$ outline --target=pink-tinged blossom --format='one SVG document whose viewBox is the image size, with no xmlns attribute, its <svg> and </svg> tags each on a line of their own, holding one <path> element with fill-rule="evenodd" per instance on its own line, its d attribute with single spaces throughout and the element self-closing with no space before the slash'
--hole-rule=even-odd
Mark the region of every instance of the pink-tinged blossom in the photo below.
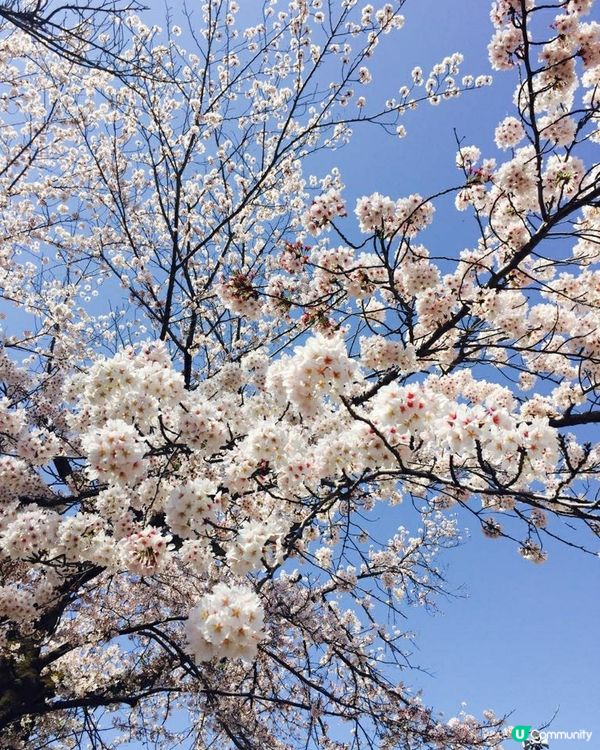
<svg viewBox="0 0 600 750">
<path fill-rule="evenodd" d="M 364 233 L 378 233 L 385 237 L 390 236 L 398 232 L 410 238 L 423 229 L 433 220 L 434 206 L 417 194 L 395 201 L 388 196 L 384 196 L 378 193 L 374 194 L 360 198 L 356 203 L 355 213 L 359 221 L 360 230 Z"/>
<path fill-rule="evenodd" d="M 515 13 L 520 14 L 522 7 L 522 0 L 496 0 L 492 4 L 490 15 L 491 20 L 496 27 L 500 27 L 504 24 L 511 22 L 512 15 Z M 525 0 L 525 10 L 531 10 L 534 5 L 534 0 Z"/>
<path fill-rule="evenodd" d="M 594 2 L 594 0 L 568 0 L 567 5 L 567 9 L 570 13 L 577 14 L 583 16 L 590 12 Z"/>
<path fill-rule="evenodd" d="M 572 143 L 576 135 L 577 127 L 577 122 L 572 118 L 562 114 L 539 118 L 538 127 L 542 138 L 547 139 L 558 146 L 567 146 Z"/>
<path fill-rule="evenodd" d="M 525 136 L 525 130 L 520 120 L 511 116 L 506 118 L 496 127 L 495 134 L 495 142 L 498 147 L 504 150 L 516 146 L 522 141 Z"/>
<path fill-rule="evenodd" d="M 523 41 L 520 29 L 510 26 L 500 29 L 496 32 L 488 46 L 488 54 L 491 65 L 494 70 L 505 70 L 514 67 L 517 63 L 517 57 L 520 52 Z"/>
<path fill-rule="evenodd" d="M 319 234 L 320 230 L 326 227 L 334 218 L 346 216 L 346 210 L 344 201 L 339 191 L 333 188 L 322 195 L 316 197 L 309 209 L 304 219 L 307 230 L 312 234 Z"/>
<path fill-rule="evenodd" d="M 177 427 L 181 440 L 193 448 L 209 454 L 215 453 L 226 440 L 226 435 L 222 424 L 214 417 L 208 404 L 200 404 L 191 396 L 184 402 L 183 407 L 179 412 L 179 418 Z"/>
<path fill-rule="evenodd" d="M 334 397 L 341 395 L 357 373 L 357 364 L 348 356 L 345 345 L 341 337 L 327 339 L 320 334 L 309 339 L 303 347 L 296 347 L 293 358 L 282 360 L 276 375 L 288 398 L 300 412 L 313 413 L 318 409 L 319 399 L 326 395 Z M 267 387 L 269 387 L 269 378 L 267 378 Z"/>
<path fill-rule="evenodd" d="M 543 563 L 547 557 L 547 553 L 541 549 L 539 545 L 531 540 L 526 540 L 519 549 L 519 551 L 523 558 L 537 564 Z"/>
<path fill-rule="evenodd" d="M 544 183 L 549 195 L 555 196 L 557 198 L 566 198 L 571 197 L 579 191 L 586 170 L 583 161 L 576 157 L 561 158 L 555 154 L 549 157 L 543 177 Z"/>
<path fill-rule="evenodd" d="M 473 168 L 481 158 L 481 152 L 479 148 L 475 146 L 462 146 L 456 155 L 456 166 L 461 169 L 468 170 Z"/>
<path fill-rule="evenodd" d="M 364 233 L 380 232 L 385 235 L 392 233 L 395 229 L 396 203 L 388 196 L 383 196 L 379 193 L 375 193 L 370 196 L 359 199 L 355 209 L 355 213 L 359 221 L 360 230 Z"/>
<path fill-rule="evenodd" d="M 35 555 L 47 553 L 50 548 L 54 545 L 59 521 L 59 517 L 57 513 L 43 509 L 33 509 L 21 512 L 14 519 L 9 521 L 4 530 L 0 532 L 0 547 L 3 556 L 18 559 L 26 559 Z"/>
<path fill-rule="evenodd" d="M 163 535 L 160 530 L 154 527 L 146 527 L 124 538 L 119 542 L 118 547 L 121 566 L 131 573 L 142 576 L 147 576 L 158 572 L 166 566 L 171 555 L 171 549 L 170 542 L 172 538 L 170 534 Z"/>
<path fill-rule="evenodd" d="M 364 366 L 374 370 L 384 370 L 395 366 L 403 374 L 414 373 L 417 369 L 417 359 L 414 344 L 405 345 L 382 336 L 371 336 L 369 337 L 361 337 L 360 341 L 361 349 L 361 361 Z"/>
<path fill-rule="evenodd" d="M 219 296 L 225 306 L 234 313 L 243 315 L 252 318 L 257 318 L 260 314 L 261 308 L 258 291 L 254 286 L 251 275 L 240 271 L 227 278 L 223 278 L 222 283 L 216 288 Z"/>
</svg>

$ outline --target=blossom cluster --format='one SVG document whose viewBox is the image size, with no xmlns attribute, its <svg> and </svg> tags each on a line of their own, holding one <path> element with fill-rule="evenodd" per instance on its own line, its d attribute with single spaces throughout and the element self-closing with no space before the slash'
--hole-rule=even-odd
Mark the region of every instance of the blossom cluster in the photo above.
<svg viewBox="0 0 600 750">
<path fill-rule="evenodd" d="M 379 233 L 386 238 L 399 232 L 407 236 L 413 236 L 431 223 L 435 209 L 431 203 L 425 200 L 418 194 L 414 194 L 406 198 L 395 201 L 387 196 L 383 196 L 378 193 L 374 193 L 370 196 L 365 196 L 357 201 L 355 212 L 359 222 L 360 230 L 364 233 Z"/>
<path fill-rule="evenodd" d="M 186 638 L 191 652 L 198 663 L 209 661 L 215 657 L 241 658 L 249 662 L 256 654 L 258 645 L 265 637 L 263 630 L 264 618 L 264 611 L 259 598 L 252 590 L 241 586 L 218 583 L 210 594 L 205 595 L 190 612 L 185 629 Z"/>
<path fill-rule="evenodd" d="M 306 229 L 313 234 L 316 234 L 336 217 L 342 217 L 346 215 L 346 211 L 345 204 L 338 190 L 332 188 L 325 193 L 316 197 L 315 198 L 307 213 L 305 220 Z"/>
</svg>

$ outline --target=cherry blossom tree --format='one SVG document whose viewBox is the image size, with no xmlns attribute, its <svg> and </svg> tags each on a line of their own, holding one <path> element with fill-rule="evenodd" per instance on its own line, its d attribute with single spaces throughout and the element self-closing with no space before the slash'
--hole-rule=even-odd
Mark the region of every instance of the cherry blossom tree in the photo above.
<svg viewBox="0 0 600 750">
<path fill-rule="evenodd" d="M 387 35 L 401 34 L 403 2 L 369 5 L 302 0 L 264 3 L 253 26 L 243 27 L 235 0 L 212 0 L 164 31 L 131 12 L 119 16 L 119 55 L 138 76 L 88 60 L 101 38 L 84 22 L 76 55 L 65 54 L 19 24 L 5 27 L 0 38 L 1 200 L 0 286 L 7 325 L 0 354 L 0 723 L 6 748 L 114 747 L 136 741 L 145 747 L 324 749 L 496 748 L 508 734 L 493 711 L 443 720 L 407 684 L 406 634 L 398 623 L 410 605 L 432 605 L 445 586 L 436 555 L 461 541 L 459 514 L 473 516 L 488 537 L 513 539 L 525 561 L 543 562 L 552 539 L 592 553 L 600 519 L 597 483 L 600 453 L 585 428 L 599 422 L 600 333 L 599 324 L 600 185 L 594 155 L 600 136 L 600 23 L 588 20 L 593 0 L 497 0 L 492 7 L 491 67 L 515 78 L 514 111 L 495 128 L 498 161 L 457 137 L 456 183 L 427 195 L 364 195 L 350 207 L 339 169 L 316 175 L 320 152 L 342 147 L 361 126 L 398 139 L 410 125 L 410 110 L 462 95 L 474 97 L 492 79 L 462 73 L 459 52 L 443 59 L 426 75 L 418 66 L 396 96 L 378 104 L 369 94 L 372 58 Z M 450 196 L 473 219 L 471 248 L 427 248 L 420 235 L 435 219 L 436 203 Z M 384 505 L 391 519 L 401 503 L 413 508 L 414 526 L 399 526 L 383 541 L 369 523 Z"/>
</svg>

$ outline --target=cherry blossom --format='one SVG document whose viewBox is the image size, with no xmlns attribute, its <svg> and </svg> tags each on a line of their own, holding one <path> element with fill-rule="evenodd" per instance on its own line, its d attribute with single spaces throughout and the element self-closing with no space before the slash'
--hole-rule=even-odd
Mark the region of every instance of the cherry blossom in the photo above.
<svg viewBox="0 0 600 750">
<path fill-rule="evenodd" d="M 206 1 L 190 19 L 176 11 L 162 30 L 131 4 L 54 41 L 9 19 L 0 28 L 0 285 L 2 292 L 0 428 L 0 666 L 10 688 L 0 704 L 0 725 L 9 747 L 99 745 L 104 733 L 123 747 L 136 740 L 167 748 L 191 741 L 198 747 L 291 750 L 301 739 L 306 748 L 498 748 L 508 732 L 494 712 L 443 719 L 407 686 L 404 619 L 411 606 L 431 606 L 445 589 L 438 558 L 461 543 L 465 520 L 527 563 L 543 563 L 560 541 L 586 552 L 597 552 L 600 451 L 591 432 L 599 417 L 600 190 L 594 149 L 600 139 L 600 25 L 589 17 L 593 0 L 562 0 L 552 7 L 529 0 L 496 0 L 491 9 L 489 64 L 516 87 L 502 119 L 489 133 L 457 132 L 453 185 L 432 184 L 430 195 L 408 175 L 399 192 L 343 184 L 343 169 L 316 158 L 323 151 L 334 157 L 360 126 L 395 140 L 411 131 L 411 110 L 464 95 L 475 99 L 488 74 L 462 74 L 462 54 L 447 55 L 428 70 L 417 64 L 385 101 L 377 101 L 378 54 L 403 25 L 402 3 L 271 2 L 243 29 L 238 3 Z M 454 203 L 465 241 L 444 225 Z M 187 736 L 171 725 L 185 714 Z M 337 740 L 339 725 L 351 732 L 346 743 Z"/>
</svg>

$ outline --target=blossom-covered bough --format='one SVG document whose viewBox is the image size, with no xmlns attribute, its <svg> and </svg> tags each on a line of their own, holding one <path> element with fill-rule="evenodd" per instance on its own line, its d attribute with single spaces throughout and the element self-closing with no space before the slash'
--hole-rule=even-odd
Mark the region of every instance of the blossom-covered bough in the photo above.
<svg viewBox="0 0 600 750">
<path fill-rule="evenodd" d="M 83 66 L 105 71 L 122 78 L 144 75 L 143 61 L 138 54 L 131 54 L 131 50 L 124 56 L 120 55 L 127 36 L 122 34 L 122 20 L 134 13 L 142 11 L 146 7 L 135 0 L 75 0 L 69 3 L 63 3 L 58 0 L 0 0 L 0 21 L 7 24 L 13 29 L 18 29 L 46 49 L 57 54 L 66 60 Z"/>
<path fill-rule="evenodd" d="M 409 604 L 433 605 L 445 583 L 435 555 L 461 540 L 456 513 L 475 516 L 486 536 L 513 538 L 524 558 L 541 563 L 552 537 L 592 553 L 600 519 L 597 485 L 600 451 L 589 439 L 600 417 L 597 386 L 600 375 L 600 188 L 595 160 L 600 121 L 600 23 L 590 20 L 591 0 L 564 0 L 536 6 L 532 0 L 500 0 L 492 5 L 491 67 L 518 70 L 513 112 L 495 130 L 499 162 L 458 138 L 456 186 L 432 185 L 432 195 L 362 196 L 351 209 L 338 169 L 315 178 L 306 172 L 319 150 L 337 148 L 365 125 L 402 137 L 404 116 L 421 101 L 435 104 L 491 81 L 460 74 L 461 54 L 444 58 L 426 77 L 421 69 L 381 108 L 369 97 L 370 59 L 402 26 L 401 1 L 380 6 L 301 0 L 265 3 L 253 26 L 242 27 L 234 0 L 212 0 L 168 35 L 132 14 L 122 19 L 122 59 L 135 61 L 144 75 L 119 77 L 67 54 L 54 56 L 23 31 L 6 26 L 1 34 L 0 286 L 7 321 L 0 358 L 0 720 L 3 746 L 12 748 L 115 747 L 135 740 L 145 747 L 383 749 L 496 747 L 506 734 L 494 713 L 442 720 L 403 681 L 410 665 L 400 618 Z M 424 231 L 435 219 L 435 202 L 450 197 L 474 218 L 472 247 L 426 248 Z M 400 519 L 391 536 L 375 522 L 385 506 L 385 519 Z"/>
</svg>

